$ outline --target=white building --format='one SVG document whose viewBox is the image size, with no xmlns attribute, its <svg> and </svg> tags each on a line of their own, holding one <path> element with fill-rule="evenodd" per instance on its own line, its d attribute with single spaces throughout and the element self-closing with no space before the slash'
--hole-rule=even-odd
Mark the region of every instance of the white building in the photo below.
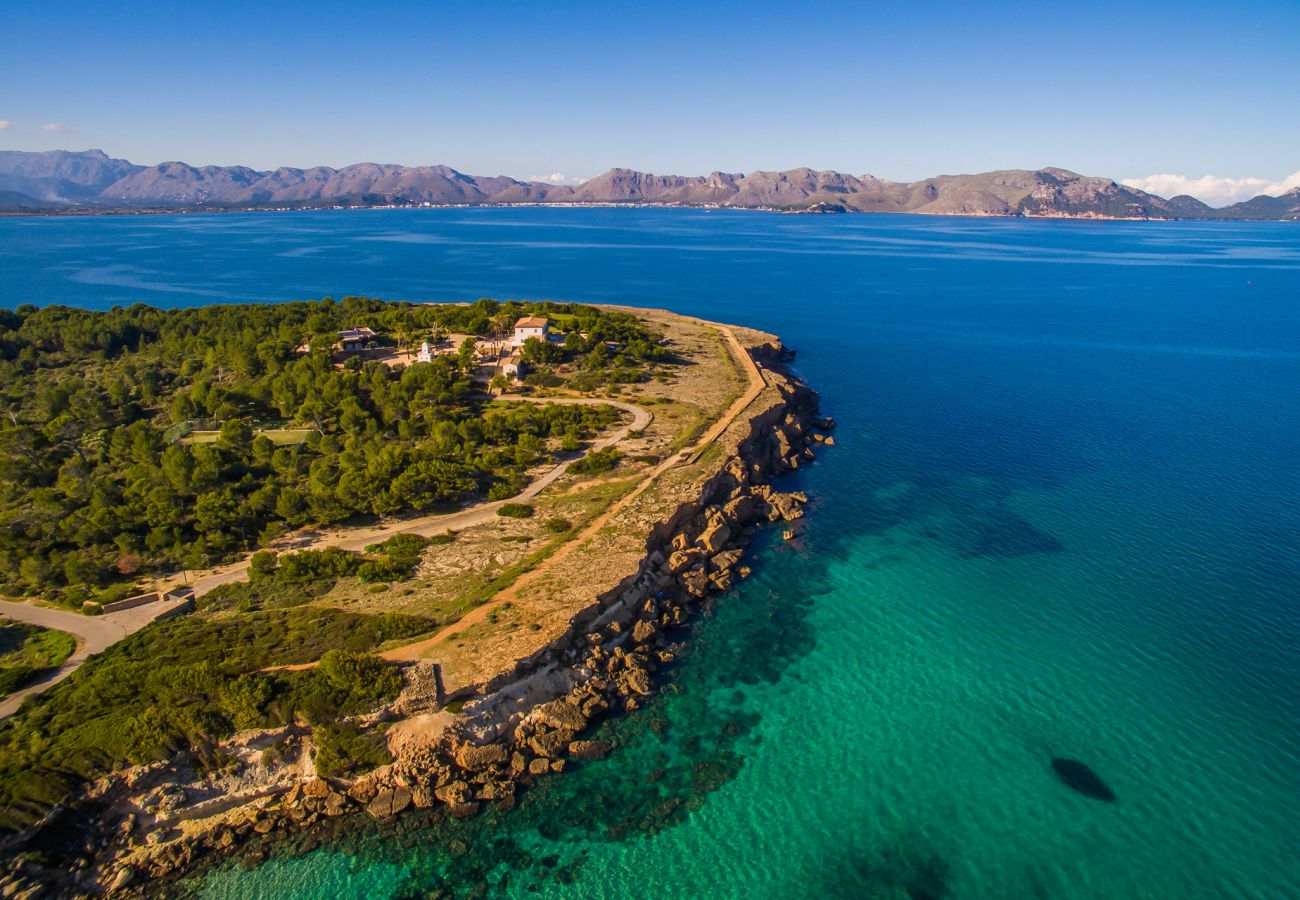
<svg viewBox="0 0 1300 900">
<path fill-rule="evenodd" d="M 497 367 L 499 374 L 503 375 L 509 378 L 520 378 L 521 358 L 519 352 L 515 352 L 507 356 L 501 358 Z"/>
<path fill-rule="evenodd" d="M 416 356 L 417 362 L 431 362 L 433 357 L 428 341 L 423 341 Z"/>
<path fill-rule="evenodd" d="M 535 337 L 546 342 L 549 337 L 549 321 L 543 317 L 522 317 L 516 321 L 511 344 L 516 347 L 521 346 L 527 339 Z"/>
<path fill-rule="evenodd" d="M 364 326 L 338 332 L 339 341 L 336 348 L 344 352 L 358 352 L 373 349 L 377 346 L 375 341 L 376 333 L 368 327 Z"/>
</svg>

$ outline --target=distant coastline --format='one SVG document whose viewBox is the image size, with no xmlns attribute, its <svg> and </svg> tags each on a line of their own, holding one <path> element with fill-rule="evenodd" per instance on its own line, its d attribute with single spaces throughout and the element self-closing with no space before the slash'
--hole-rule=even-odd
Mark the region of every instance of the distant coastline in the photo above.
<svg viewBox="0 0 1300 900">
<path fill-rule="evenodd" d="M 1167 199 L 1105 179 L 1051 167 L 935 177 L 908 183 L 806 168 L 740 174 L 717 172 L 704 176 L 664 176 L 617 168 L 576 185 L 521 181 L 503 176 L 471 176 L 446 166 L 407 166 L 361 163 L 338 169 L 323 167 L 261 171 L 242 166 L 195 166 L 176 161 L 145 167 L 92 150 L 42 152 L 0 151 L 0 215 L 118 215 L 374 208 L 518 206 L 727 208 L 789 213 L 869 212 L 956 216 L 1138 220 L 1237 220 L 1300 221 L 1300 188 L 1276 197 L 1262 196 L 1217 209 L 1187 195 Z"/>
</svg>

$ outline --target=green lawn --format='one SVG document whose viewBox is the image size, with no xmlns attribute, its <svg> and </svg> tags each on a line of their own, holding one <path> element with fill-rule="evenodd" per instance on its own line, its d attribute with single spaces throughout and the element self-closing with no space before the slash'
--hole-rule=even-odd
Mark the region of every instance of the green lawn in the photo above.
<svg viewBox="0 0 1300 900">
<path fill-rule="evenodd" d="M 268 429 L 255 432 L 256 435 L 265 436 L 277 446 L 296 445 L 304 442 L 314 429 L 305 428 Z M 220 437 L 220 431 L 193 431 L 181 439 L 178 443 L 190 445 L 215 443 Z"/>
<path fill-rule="evenodd" d="M 1 622 L 0 627 L 0 695 L 6 695 L 24 686 L 44 671 L 58 666 L 74 652 L 76 644 L 73 636 L 66 633 L 15 622 Z"/>
</svg>

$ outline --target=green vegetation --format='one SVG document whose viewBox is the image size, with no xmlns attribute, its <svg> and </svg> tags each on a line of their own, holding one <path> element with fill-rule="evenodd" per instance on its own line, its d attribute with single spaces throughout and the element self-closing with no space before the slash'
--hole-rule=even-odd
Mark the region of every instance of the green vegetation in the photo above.
<svg viewBox="0 0 1300 900">
<path fill-rule="evenodd" d="M 552 440 L 570 447 L 616 419 L 615 410 L 577 405 L 493 404 L 488 408 L 472 389 L 469 355 L 450 355 L 407 368 L 352 358 L 337 366 L 331 352 L 336 330 L 366 325 L 402 344 L 450 331 L 503 337 L 520 314 L 545 315 L 569 333 L 562 343 L 525 345 L 524 355 L 548 373 L 553 365 L 620 381 L 667 357 L 656 336 L 631 315 L 577 305 L 501 303 L 485 299 L 469 305 L 426 306 L 347 297 L 343 300 L 162 310 L 140 305 L 97 312 L 60 307 L 0 309 L 0 511 L 9 525 L 0 535 L 0 593 L 37 594 L 78 607 L 102 588 L 185 567 L 200 568 L 263 544 L 286 529 L 444 506 L 481 491 L 498 500 L 519 492 L 528 468 L 550 457 Z M 201 418 L 214 433 L 179 443 Z M 277 422 L 276 431 L 258 434 L 253 423 Z"/>
<path fill-rule="evenodd" d="M 0 723 L 0 831 L 19 828 L 35 820 L 84 781 L 119 767 L 163 759 L 180 750 L 193 749 L 202 760 L 213 742 L 244 728 L 269 727 L 300 719 L 316 725 L 363 712 L 397 693 L 401 681 L 396 671 L 363 654 L 391 640 L 412 638 L 432 630 L 438 624 L 429 619 L 393 614 L 370 616 L 312 607 L 261 610 L 234 616 L 188 616 L 162 621 L 129 637 L 88 661 L 70 678 L 28 702 L 20 713 Z M 262 671 L 270 666 L 311 662 L 319 659 L 320 667 L 299 671 Z"/>
<path fill-rule="evenodd" d="M 568 472 L 576 474 L 590 475 L 604 473 L 614 468 L 624 455 L 614 447 L 608 447 L 602 450 L 591 452 L 584 457 L 571 463 L 568 467 Z"/>
<path fill-rule="evenodd" d="M 535 511 L 533 506 L 523 503 L 512 502 L 503 504 L 497 511 L 497 516 L 521 519 L 533 516 Z"/>
<path fill-rule="evenodd" d="M 322 723 L 313 727 L 312 736 L 318 750 L 314 761 L 317 773 L 330 777 L 348 776 L 369 770 L 391 762 L 392 758 L 387 750 L 382 732 L 366 732 L 347 721 Z"/>
<path fill-rule="evenodd" d="M 570 531 L 573 526 L 570 520 L 559 516 L 555 516 L 547 519 L 544 524 L 545 529 L 552 533 L 561 534 Z"/>
<path fill-rule="evenodd" d="M 0 696 L 6 695 L 23 687 L 48 671 L 61 665 L 75 650 L 76 642 L 73 636 L 62 632 L 16 622 L 0 621 Z"/>
</svg>

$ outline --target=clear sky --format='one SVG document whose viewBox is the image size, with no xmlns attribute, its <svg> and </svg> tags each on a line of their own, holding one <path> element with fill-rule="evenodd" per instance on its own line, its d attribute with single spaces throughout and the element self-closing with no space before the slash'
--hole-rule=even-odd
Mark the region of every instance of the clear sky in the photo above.
<svg viewBox="0 0 1300 900">
<path fill-rule="evenodd" d="M 812 166 L 907 181 L 936 174 L 1051 165 L 1122 179 L 1163 175 L 1280 181 L 1300 167 L 1300 1 L 1044 4 L 789 2 L 554 3 L 466 2 L 165 4 L 132 0 L 98 3 L 6 0 L 0 41 L 0 149 L 98 148 L 143 164 L 168 160 L 267 167 L 359 162 L 444 163 L 475 174 L 591 176 L 615 165 L 677 175 Z"/>
</svg>

